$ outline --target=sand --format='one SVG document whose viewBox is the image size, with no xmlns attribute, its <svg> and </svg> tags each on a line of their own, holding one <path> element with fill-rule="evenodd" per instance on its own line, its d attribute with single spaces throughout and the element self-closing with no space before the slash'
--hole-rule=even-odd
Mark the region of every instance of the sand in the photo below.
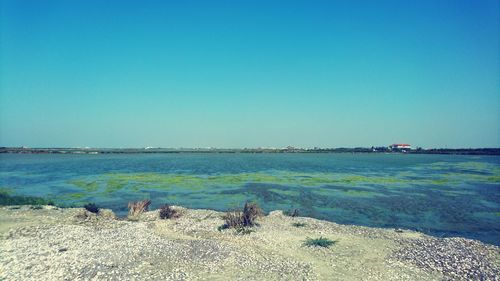
<svg viewBox="0 0 500 281">
<path fill-rule="evenodd" d="M 209 210 L 196 210 L 174 207 L 181 212 L 180 218 L 163 220 L 159 218 L 157 210 L 142 214 L 138 220 L 117 219 L 110 210 L 103 210 L 97 215 L 80 208 L 63 209 L 51 206 L 0 207 L 0 280 L 471 280 L 500 280 L 500 252 L 499 247 L 464 238 L 435 238 L 416 232 L 343 225 L 311 218 L 286 216 L 279 210 L 258 219 L 259 226 L 251 228 L 251 233 L 239 233 L 234 229 L 219 229 L 224 223 L 222 213 Z M 336 241 L 328 248 L 303 245 L 306 239 L 324 237 Z M 293 223 L 304 223 L 304 227 L 296 227 Z"/>
</svg>

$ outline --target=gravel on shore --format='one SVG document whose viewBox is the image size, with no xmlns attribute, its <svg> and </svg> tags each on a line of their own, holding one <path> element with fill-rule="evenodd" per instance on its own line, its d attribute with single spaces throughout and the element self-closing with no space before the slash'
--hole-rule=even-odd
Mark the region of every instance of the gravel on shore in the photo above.
<svg viewBox="0 0 500 281">
<path fill-rule="evenodd" d="M 163 220 L 159 219 L 158 210 L 145 213 L 136 220 L 117 219 L 110 210 L 103 210 L 97 215 L 80 208 L 59 209 L 55 206 L 0 207 L 0 280 L 500 280 L 500 252 L 499 247 L 464 238 L 435 238 L 416 232 L 343 225 L 310 218 L 285 216 L 281 211 L 274 211 L 258 220 L 259 226 L 253 227 L 249 233 L 243 234 L 233 229 L 221 229 L 223 213 L 209 210 L 195 210 L 175 207 L 181 214 L 180 218 Z M 325 237 L 337 242 L 328 248 L 304 246 L 305 239 Z M 298 228 L 294 223 L 302 223 Z"/>
</svg>

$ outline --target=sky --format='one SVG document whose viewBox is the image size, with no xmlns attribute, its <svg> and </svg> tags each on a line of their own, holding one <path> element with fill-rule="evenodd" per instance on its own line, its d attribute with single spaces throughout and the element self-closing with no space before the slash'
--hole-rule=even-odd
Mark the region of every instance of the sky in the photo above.
<svg viewBox="0 0 500 281">
<path fill-rule="evenodd" d="M 0 146 L 57 147 L 214 147 L 232 148 L 253 147 L 332 147 L 385 146 L 394 143 L 406 143 L 422 147 L 500 147 L 500 2 L 496 0 L 342 1 L 179 1 L 106 1 L 0 0 Z"/>
</svg>

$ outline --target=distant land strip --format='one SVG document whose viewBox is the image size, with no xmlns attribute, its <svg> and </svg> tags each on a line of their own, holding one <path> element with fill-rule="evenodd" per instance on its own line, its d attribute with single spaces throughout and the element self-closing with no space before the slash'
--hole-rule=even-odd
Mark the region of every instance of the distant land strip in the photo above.
<svg viewBox="0 0 500 281">
<path fill-rule="evenodd" d="M 458 149 L 442 148 L 436 148 L 426 149 L 422 148 L 410 149 L 395 149 L 388 147 L 366 147 L 344 148 L 297 148 L 293 147 L 281 148 L 248 148 L 236 149 L 214 148 L 121 148 L 38 148 L 16 147 L 0 147 L 0 153 L 27 154 L 127 154 L 150 153 L 393 153 L 416 154 L 445 154 L 468 155 L 500 155 L 500 148 L 462 148 Z"/>
</svg>

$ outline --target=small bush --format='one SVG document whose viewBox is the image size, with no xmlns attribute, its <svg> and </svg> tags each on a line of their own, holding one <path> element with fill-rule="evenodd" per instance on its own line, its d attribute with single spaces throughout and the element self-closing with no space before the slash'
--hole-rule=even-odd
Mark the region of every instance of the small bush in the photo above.
<svg viewBox="0 0 500 281">
<path fill-rule="evenodd" d="M 223 217 L 223 218 L 225 222 L 225 228 L 235 228 L 241 226 L 243 226 L 243 215 L 241 211 L 237 210 L 233 210 L 226 212 L 226 213 Z"/>
<path fill-rule="evenodd" d="M 313 239 L 311 238 L 307 238 L 304 243 L 305 246 L 310 246 L 323 247 L 327 248 L 332 245 L 336 243 L 336 241 L 328 239 L 328 238 L 327 238 L 322 237 Z"/>
<path fill-rule="evenodd" d="M 263 212 L 261 208 L 256 204 L 258 203 L 248 203 L 248 202 L 244 205 L 243 214 L 243 226 L 252 226 L 256 225 L 256 224 L 255 220 L 259 217 L 263 216 Z"/>
<path fill-rule="evenodd" d="M 307 224 L 305 223 L 301 223 L 297 222 L 292 224 L 293 226 L 298 228 L 307 226 Z"/>
<path fill-rule="evenodd" d="M 178 211 L 174 209 L 170 206 L 166 204 L 160 207 L 159 215 L 161 219 L 165 219 L 176 218 L 180 215 Z"/>
<path fill-rule="evenodd" d="M 97 204 L 91 203 L 87 203 L 89 204 L 84 205 L 84 208 L 88 211 L 92 213 L 98 214 L 97 213 L 99 212 L 99 208 L 95 205 Z"/>
<path fill-rule="evenodd" d="M 146 200 L 148 199 L 140 201 L 134 202 L 130 202 L 128 203 L 129 215 L 135 217 L 141 214 L 146 211 L 148 211 L 148 208 L 151 203 L 151 200 Z"/>
<path fill-rule="evenodd" d="M 292 217 L 298 217 L 299 215 L 299 210 L 297 209 L 291 209 L 286 211 L 285 210 L 284 215 Z"/>
<path fill-rule="evenodd" d="M 229 211 L 222 217 L 225 221 L 225 227 L 228 228 L 251 227 L 257 225 L 255 220 L 259 217 L 263 215 L 262 209 L 255 203 L 249 203 L 247 202 L 244 206 L 243 211 L 235 210 Z"/>
</svg>

